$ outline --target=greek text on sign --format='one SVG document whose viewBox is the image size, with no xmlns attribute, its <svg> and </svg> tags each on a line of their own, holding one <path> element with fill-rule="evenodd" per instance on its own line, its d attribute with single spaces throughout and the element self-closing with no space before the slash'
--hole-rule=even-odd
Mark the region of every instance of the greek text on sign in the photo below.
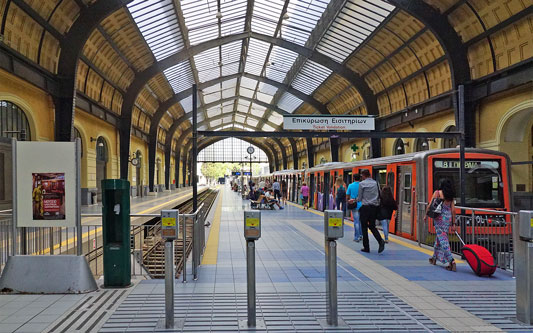
<svg viewBox="0 0 533 333">
<path fill-rule="evenodd" d="M 163 217 L 162 220 L 162 226 L 167 227 L 175 227 L 176 225 L 176 219 L 171 217 Z"/>
<path fill-rule="evenodd" d="M 246 218 L 246 226 L 249 227 L 258 227 L 259 225 L 259 219 L 257 218 Z"/>
<path fill-rule="evenodd" d="M 375 118 L 364 116 L 325 116 L 315 115 L 311 116 L 305 115 L 284 115 L 283 128 L 286 130 L 336 130 L 334 131 L 343 130 L 375 130 Z"/>
<path fill-rule="evenodd" d="M 328 221 L 329 226 L 332 227 L 341 227 L 342 225 L 342 218 L 329 218 Z"/>
</svg>

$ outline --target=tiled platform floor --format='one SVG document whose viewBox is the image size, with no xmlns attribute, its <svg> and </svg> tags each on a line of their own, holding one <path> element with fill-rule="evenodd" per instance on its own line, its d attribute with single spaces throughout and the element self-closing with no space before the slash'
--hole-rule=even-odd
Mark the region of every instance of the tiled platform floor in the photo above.
<svg viewBox="0 0 533 333">
<path fill-rule="evenodd" d="M 305 211 L 293 205 L 287 205 L 285 210 L 262 211 L 262 238 L 256 242 L 257 317 L 265 320 L 267 332 L 290 332 L 333 331 L 337 332 L 416 331 L 513 331 L 532 332 L 533 328 L 516 323 L 514 316 L 515 282 L 510 274 L 500 271 L 492 278 L 480 278 L 474 275 L 466 264 L 458 264 L 458 272 L 450 272 L 439 266 L 432 266 L 427 263 L 428 255 L 402 243 L 391 240 L 382 254 L 376 254 L 377 244 L 371 239 L 371 254 L 360 253 L 361 244 L 352 241 L 353 228 L 346 226 L 345 237 L 338 242 L 338 269 L 339 315 L 348 326 L 341 328 L 323 328 L 318 321 L 325 318 L 325 295 L 323 235 L 323 219 L 317 212 Z M 176 320 L 183 319 L 184 327 L 174 330 L 180 332 L 239 331 L 238 320 L 246 318 L 246 273 L 245 242 L 242 229 L 242 211 L 249 208 L 237 193 L 232 192 L 226 187 L 222 192 L 218 249 L 213 264 L 200 266 L 199 280 L 184 284 L 179 281 L 175 283 Z M 36 320 L 48 319 L 45 332 L 85 332 L 89 331 L 114 332 L 134 331 L 139 332 L 156 331 L 156 322 L 164 317 L 164 285 L 162 280 L 143 280 L 126 291 L 101 291 L 84 296 L 54 318 L 35 317 Z M 38 332 L 45 324 L 25 319 L 24 323 L 42 325 L 29 327 L 25 330 L 18 324 L 19 332 Z M 0 320 L 5 304 L 6 297 L 0 294 Z M 9 324 L 0 322 L 0 331 L 11 332 Z M 55 308 L 53 302 L 44 307 L 41 311 Z M 20 307 L 11 314 L 17 314 L 24 310 Z M 34 297 L 29 294 L 14 297 Z M 38 311 L 34 316 L 45 314 Z M 93 324 L 100 319 L 98 326 Z"/>
<path fill-rule="evenodd" d="M 485 293 L 498 291 L 510 294 L 514 294 L 514 279 L 505 272 L 500 272 L 490 279 L 476 277 L 466 264 L 459 265 L 458 272 L 450 272 L 441 267 L 428 265 L 426 254 L 393 242 L 389 243 L 384 253 L 376 254 L 377 243 L 371 243 L 372 253 L 363 255 L 359 250 L 361 245 L 350 240 L 354 229 L 346 225 L 345 236 L 338 244 L 338 270 L 339 314 L 349 327 L 324 329 L 317 320 L 325 318 L 325 274 L 322 228 L 322 217 L 288 204 L 284 210 L 262 211 L 262 237 L 256 244 L 257 317 L 264 319 L 269 332 L 318 331 L 462 331 L 494 331 L 515 329 L 525 331 L 533 329 L 510 321 L 494 320 L 480 315 L 477 307 L 465 307 L 464 302 L 445 294 L 440 296 L 434 292 L 451 292 L 458 286 L 463 286 L 455 291 L 468 290 L 467 285 Z M 184 319 L 184 327 L 178 331 L 239 331 L 238 320 L 246 318 L 246 259 L 242 225 L 242 209 L 248 209 L 247 202 L 242 202 L 240 196 L 226 187 L 223 192 L 217 264 L 200 266 L 199 280 L 185 284 L 176 282 L 176 319 Z M 141 281 L 102 327 L 101 332 L 138 331 L 154 331 L 158 320 L 164 317 L 164 286 L 162 281 Z M 506 302 L 506 315 L 514 311 L 513 304 Z"/>
</svg>

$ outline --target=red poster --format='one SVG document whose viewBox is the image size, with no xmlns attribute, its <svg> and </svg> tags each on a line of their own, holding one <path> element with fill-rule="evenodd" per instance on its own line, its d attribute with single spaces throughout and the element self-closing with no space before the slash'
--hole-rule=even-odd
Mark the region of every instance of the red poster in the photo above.
<svg viewBox="0 0 533 333">
<path fill-rule="evenodd" d="M 64 173 L 33 173 L 33 188 L 32 192 L 33 212 L 33 220 L 65 220 L 65 180 Z"/>
</svg>

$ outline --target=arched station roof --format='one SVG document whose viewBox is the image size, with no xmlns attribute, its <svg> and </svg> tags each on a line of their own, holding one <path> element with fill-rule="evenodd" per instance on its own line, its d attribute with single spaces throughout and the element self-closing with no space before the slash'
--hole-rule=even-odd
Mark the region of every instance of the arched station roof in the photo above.
<svg viewBox="0 0 533 333">
<path fill-rule="evenodd" d="M 511 29 L 517 21 L 531 19 L 533 5 L 530 1 L 428 0 L 232 0 L 61 0 L 51 1 L 5 0 L 0 3 L 0 34 L 5 44 L 41 67 L 43 72 L 57 79 L 56 94 L 56 139 L 63 140 L 72 138 L 72 119 L 76 93 L 103 108 L 116 118 L 122 137 L 129 137 L 132 128 L 148 135 L 154 147 L 158 142 L 171 148 L 190 126 L 190 112 L 192 108 L 191 85 L 195 82 L 199 88 L 199 121 L 205 129 L 226 129 L 230 126 L 265 131 L 279 131 L 283 114 L 371 114 L 385 116 L 452 91 L 456 86 L 512 65 L 512 59 L 506 63 L 500 56 L 510 39 L 498 39 L 497 33 Z M 121 150 L 129 151 L 129 141 L 121 139 Z"/>
</svg>

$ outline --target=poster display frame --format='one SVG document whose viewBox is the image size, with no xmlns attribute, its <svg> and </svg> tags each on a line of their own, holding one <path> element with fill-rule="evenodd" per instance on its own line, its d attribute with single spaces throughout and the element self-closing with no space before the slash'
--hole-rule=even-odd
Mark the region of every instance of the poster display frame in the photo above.
<svg viewBox="0 0 533 333">
<path fill-rule="evenodd" d="M 13 202 L 12 217 L 13 234 L 17 240 L 18 228 L 25 227 L 59 227 L 76 228 L 77 240 L 77 254 L 81 255 L 81 167 L 81 141 L 78 137 L 75 142 L 20 142 L 15 139 L 12 140 L 13 186 Z M 64 219 L 34 219 L 34 200 L 32 192 L 34 188 L 34 174 L 48 174 L 46 173 L 64 174 L 64 187 L 63 192 L 64 200 Z M 18 253 L 14 245 L 13 253 Z"/>
</svg>

